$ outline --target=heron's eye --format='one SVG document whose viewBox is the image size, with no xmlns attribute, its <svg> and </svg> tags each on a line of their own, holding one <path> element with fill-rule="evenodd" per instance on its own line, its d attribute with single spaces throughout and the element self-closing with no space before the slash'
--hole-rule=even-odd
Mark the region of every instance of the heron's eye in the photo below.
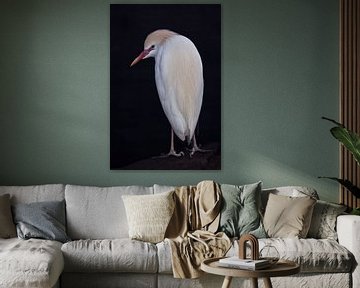
<svg viewBox="0 0 360 288">
<path fill-rule="evenodd" d="M 152 50 L 155 49 L 155 45 L 151 45 L 150 49 Z"/>
</svg>

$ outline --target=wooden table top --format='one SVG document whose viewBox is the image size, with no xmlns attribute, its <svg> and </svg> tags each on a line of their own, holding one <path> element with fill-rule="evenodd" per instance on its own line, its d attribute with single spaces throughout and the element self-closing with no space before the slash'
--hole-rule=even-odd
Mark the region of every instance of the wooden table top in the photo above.
<svg viewBox="0 0 360 288">
<path fill-rule="evenodd" d="M 219 266 L 218 260 L 224 257 L 214 258 L 204 260 L 201 265 L 201 270 L 202 270 L 208 273 L 225 276 L 236 277 L 252 278 L 273 277 L 286 276 L 296 274 L 300 272 L 300 266 L 294 262 L 286 260 L 279 260 L 275 265 L 274 263 L 271 267 L 259 270 L 249 270 L 234 268 L 225 267 Z"/>
</svg>

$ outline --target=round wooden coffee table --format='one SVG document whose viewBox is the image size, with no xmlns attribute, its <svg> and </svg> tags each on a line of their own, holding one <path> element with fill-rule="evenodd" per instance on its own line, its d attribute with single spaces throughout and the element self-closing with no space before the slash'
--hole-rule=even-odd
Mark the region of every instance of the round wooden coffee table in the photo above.
<svg viewBox="0 0 360 288">
<path fill-rule="evenodd" d="M 263 278 L 266 288 L 272 288 L 270 277 L 289 276 L 300 272 L 300 266 L 294 262 L 286 260 L 280 260 L 269 268 L 258 270 L 248 270 L 233 268 L 224 267 L 220 266 L 218 260 L 222 258 L 211 258 L 203 261 L 201 265 L 201 270 L 211 274 L 221 275 L 225 277 L 222 288 L 229 288 L 233 277 L 252 278 L 253 288 L 258 288 L 258 278 Z"/>
</svg>

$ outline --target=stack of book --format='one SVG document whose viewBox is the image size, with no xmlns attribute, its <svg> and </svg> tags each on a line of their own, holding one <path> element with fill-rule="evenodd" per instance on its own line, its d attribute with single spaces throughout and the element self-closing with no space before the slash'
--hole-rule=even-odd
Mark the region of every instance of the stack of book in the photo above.
<svg viewBox="0 0 360 288">
<path fill-rule="evenodd" d="M 223 258 L 219 260 L 219 266 L 231 268 L 243 269 L 250 270 L 256 270 L 263 269 L 267 268 L 271 266 L 271 262 L 269 260 L 265 259 L 254 260 L 248 259 L 241 259 L 237 256 L 227 258 Z"/>
</svg>

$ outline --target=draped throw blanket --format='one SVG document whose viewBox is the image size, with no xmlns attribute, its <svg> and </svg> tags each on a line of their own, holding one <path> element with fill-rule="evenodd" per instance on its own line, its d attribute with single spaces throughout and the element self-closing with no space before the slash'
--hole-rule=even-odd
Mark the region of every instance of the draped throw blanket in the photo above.
<svg viewBox="0 0 360 288">
<path fill-rule="evenodd" d="M 176 188 L 174 193 L 175 201 L 175 208 L 173 216 L 168 226 L 165 236 L 170 245 L 172 253 L 172 262 L 173 274 L 175 278 L 196 278 L 202 275 L 200 268 L 201 262 L 205 259 L 224 256 L 231 246 L 231 242 L 224 232 L 220 232 L 216 233 L 219 224 L 221 205 L 221 191 L 219 185 L 212 181 L 202 181 L 196 186 L 184 186 Z"/>
</svg>

